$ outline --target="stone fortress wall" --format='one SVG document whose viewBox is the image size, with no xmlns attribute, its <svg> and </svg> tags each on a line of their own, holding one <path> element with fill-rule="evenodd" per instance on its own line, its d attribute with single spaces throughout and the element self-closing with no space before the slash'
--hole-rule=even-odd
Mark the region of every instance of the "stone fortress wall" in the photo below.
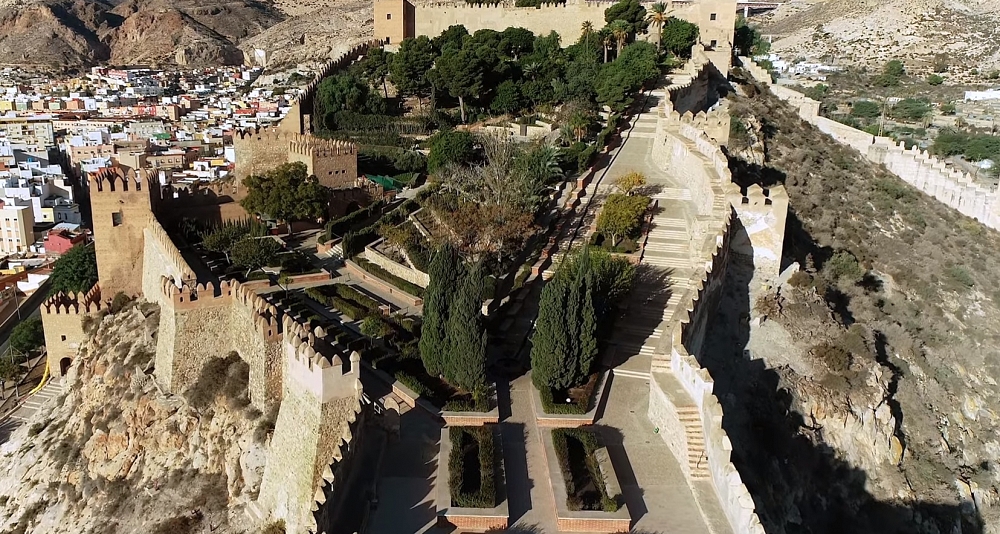
<svg viewBox="0 0 1000 534">
<path fill-rule="evenodd" d="M 726 156 L 718 145 L 728 134 L 728 120 L 724 105 L 717 109 L 711 84 L 701 83 L 707 77 L 718 76 L 708 58 L 696 53 L 688 68 L 693 70 L 692 83 L 670 86 L 659 110 L 653 153 L 654 162 L 680 179 L 690 189 L 693 209 L 687 219 L 692 254 L 697 266 L 687 280 L 675 280 L 674 290 L 681 292 L 679 304 L 668 324 L 653 357 L 649 417 L 689 478 L 711 480 L 720 504 L 735 533 L 763 534 L 764 530 L 755 512 L 753 500 L 731 460 L 732 445 L 722 425 L 723 408 L 713 392 L 713 378 L 699 363 L 708 323 L 720 299 L 727 266 L 732 256 L 742 254 L 753 258 L 756 279 L 772 280 L 778 276 L 788 197 L 780 187 L 765 191 L 757 187 L 743 192 L 733 183 Z M 670 390 L 677 383 L 694 403 L 693 407 L 675 405 Z M 678 103 L 686 109 L 683 115 L 677 111 Z"/>
<path fill-rule="evenodd" d="M 977 183 L 971 175 L 948 167 L 945 162 L 916 147 L 907 150 L 902 142 L 897 144 L 892 138 L 875 136 L 819 115 L 820 103 L 790 88 L 773 84 L 769 73 L 748 58 L 741 57 L 740 61 L 747 72 L 758 82 L 769 87 L 771 92 L 797 109 L 800 117 L 841 143 L 857 150 L 871 162 L 884 165 L 889 171 L 928 195 L 991 228 L 1000 229 L 1000 190 Z"/>
<path fill-rule="evenodd" d="M 483 28 L 501 31 L 509 27 L 523 27 L 538 35 L 547 35 L 554 30 L 562 37 L 562 46 L 569 46 L 578 40 L 583 23 L 591 22 L 596 30 L 605 26 L 605 10 L 616 2 L 609 1 L 568 0 L 564 3 L 543 4 L 539 7 L 515 7 L 513 1 L 472 3 L 461 1 L 416 3 L 409 0 L 374 0 L 375 38 L 379 41 L 394 45 L 409 37 L 424 36 L 435 37 L 452 25 L 464 25 L 471 34 Z M 735 0 L 681 0 L 670 2 L 670 14 L 698 25 L 700 29 L 700 46 L 721 71 L 727 71 L 730 64 L 737 8 Z M 651 32 L 646 38 L 653 39 Z"/>
<path fill-rule="evenodd" d="M 160 224 L 156 215 L 160 191 L 151 175 L 120 167 L 98 173 L 89 184 L 100 283 L 85 294 L 59 294 L 45 301 L 42 314 L 50 353 L 50 371 L 54 373 L 75 357 L 87 336 L 82 327 L 83 317 L 106 309 L 111 296 L 121 293 L 142 298 L 161 305 L 154 376 L 165 391 L 180 393 L 196 380 L 206 360 L 235 352 L 249 365 L 249 395 L 253 405 L 262 411 L 278 407 L 260 491 L 249 512 L 256 521 L 285 520 L 289 532 L 317 531 L 316 517 L 323 516 L 325 503 L 337 496 L 334 476 L 347 476 L 356 437 L 366 411 L 359 379 L 359 356 L 327 341 L 324 329 L 310 330 L 302 319 L 271 303 L 237 282 L 202 280 Z"/>
</svg>

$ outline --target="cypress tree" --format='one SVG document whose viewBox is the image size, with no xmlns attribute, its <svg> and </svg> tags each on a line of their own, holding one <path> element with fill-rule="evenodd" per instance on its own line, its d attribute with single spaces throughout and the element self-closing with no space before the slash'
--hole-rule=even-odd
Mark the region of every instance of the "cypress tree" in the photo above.
<svg viewBox="0 0 1000 534">
<path fill-rule="evenodd" d="M 538 388 L 553 387 L 559 373 L 559 369 L 566 357 L 567 343 L 566 317 L 567 287 L 563 277 L 555 276 L 543 289 L 540 300 L 538 314 L 533 335 L 531 356 L 533 381 Z"/>
<path fill-rule="evenodd" d="M 550 382 L 551 387 L 558 390 L 563 390 L 575 385 L 579 367 L 578 360 L 580 345 L 582 296 L 579 284 L 570 270 L 565 270 L 564 273 L 566 282 L 564 284 L 567 288 L 566 303 L 563 311 L 565 324 L 565 340 L 566 350 Z"/>
<path fill-rule="evenodd" d="M 484 275 L 481 262 L 475 266 L 464 279 L 458 289 L 457 294 L 451 306 L 447 328 L 447 349 L 445 353 L 446 360 L 442 363 L 446 380 L 451 383 L 468 391 L 482 393 L 486 388 L 486 379 L 485 374 L 487 351 L 486 334 L 481 314 L 482 300 L 484 289 Z"/>
<path fill-rule="evenodd" d="M 450 244 L 445 244 L 436 252 L 428 270 L 429 280 L 423 308 L 423 321 L 419 346 L 422 361 L 427 372 L 432 376 L 442 375 L 447 343 L 447 329 L 449 312 L 457 283 L 462 274 L 462 267 L 455 251 Z"/>
<path fill-rule="evenodd" d="M 594 302 L 594 291 L 595 281 L 593 273 L 588 273 L 584 281 L 584 289 L 582 293 L 583 300 L 580 320 L 579 367 L 576 379 L 577 384 L 585 382 L 590 373 L 598 352 L 597 329 L 598 325 Z"/>
</svg>

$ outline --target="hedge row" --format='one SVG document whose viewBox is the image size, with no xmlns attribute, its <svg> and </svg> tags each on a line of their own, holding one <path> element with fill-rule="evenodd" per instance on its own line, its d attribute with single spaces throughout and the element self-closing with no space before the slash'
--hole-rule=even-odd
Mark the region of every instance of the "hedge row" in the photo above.
<svg viewBox="0 0 1000 534">
<path fill-rule="evenodd" d="M 364 318 L 368 315 L 368 310 L 346 299 L 340 298 L 342 297 L 332 296 L 329 301 L 332 306 L 352 320 L 360 320 Z"/>
<path fill-rule="evenodd" d="M 338 297 L 354 302 L 372 313 L 380 314 L 380 303 L 374 299 L 356 289 L 352 286 L 344 284 L 335 284 L 332 286 Z"/>
<path fill-rule="evenodd" d="M 604 478 L 596 459 L 594 453 L 600 446 L 595 435 L 591 430 L 584 428 L 557 428 L 552 431 L 553 445 L 566 486 L 567 494 L 567 505 L 570 510 L 581 510 L 583 504 L 577 495 L 587 484 L 587 481 L 578 481 L 574 479 L 569 457 L 569 440 L 576 440 L 583 446 L 586 458 L 586 466 L 590 477 L 601 494 L 601 509 L 606 512 L 616 512 L 620 506 L 616 498 L 608 496 L 607 489 Z"/>
<path fill-rule="evenodd" d="M 425 290 L 417 285 L 392 274 L 379 266 L 360 258 L 355 261 L 361 268 L 376 277 L 390 284 L 407 293 L 422 299 Z"/>
<path fill-rule="evenodd" d="M 493 434 L 489 426 L 478 427 L 450 427 L 449 432 L 452 448 L 449 458 L 449 487 L 453 506 L 468 508 L 494 508 L 497 503 L 497 496 L 495 480 L 496 465 L 495 467 Z M 471 493 L 463 491 L 464 479 L 465 446 L 471 446 L 474 441 L 478 446 L 478 455 L 480 475 L 480 482 L 478 490 Z"/>
</svg>

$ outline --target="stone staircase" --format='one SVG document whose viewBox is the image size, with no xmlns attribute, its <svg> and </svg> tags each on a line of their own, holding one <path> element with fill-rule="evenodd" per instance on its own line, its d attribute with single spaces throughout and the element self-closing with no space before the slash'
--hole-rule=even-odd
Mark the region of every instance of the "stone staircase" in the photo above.
<svg viewBox="0 0 1000 534">
<path fill-rule="evenodd" d="M 707 456 L 705 450 L 705 444 L 700 415 L 697 406 L 680 406 L 676 407 L 679 418 L 684 427 L 687 446 L 687 460 L 690 471 L 691 479 L 706 479 L 710 478 L 707 462 Z"/>
</svg>

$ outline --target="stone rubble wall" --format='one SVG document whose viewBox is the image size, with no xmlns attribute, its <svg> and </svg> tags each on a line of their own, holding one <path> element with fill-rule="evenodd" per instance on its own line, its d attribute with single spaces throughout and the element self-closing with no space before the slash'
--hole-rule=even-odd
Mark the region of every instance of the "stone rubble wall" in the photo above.
<svg viewBox="0 0 1000 534">
<path fill-rule="evenodd" d="M 715 488 L 718 500 L 736 534 L 765 534 L 755 511 L 754 502 L 731 460 L 732 445 L 722 425 L 722 407 L 713 392 L 714 383 L 708 371 L 699 364 L 696 356 L 702 350 L 708 323 L 720 299 L 733 232 L 742 225 L 736 224 L 744 195 L 732 181 L 727 158 L 718 145 L 706 132 L 676 113 L 670 105 L 675 101 L 667 99 L 659 110 L 653 157 L 654 161 L 679 178 L 691 191 L 693 207 L 698 210 L 692 233 L 692 255 L 700 266 L 691 274 L 686 288 L 681 284 L 676 285 L 683 293 L 671 324 L 666 326 L 654 359 L 649 414 L 651 421 L 660 428 L 661 435 L 688 474 L 689 470 L 685 430 L 660 381 L 656 379 L 657 361 L 669 357 L 669 370 L 694 402 L 700 416 L 708 474 Z M 764 212 L 787 210 L 787 204 L 762 203 L 754 208 Z M 779 227 L 774 227 L 772 233 L 783 236 L 784 216 L 782 212 Z"/>
<path fill-rule="evenodd" d="M 800 117 L 841 143 L 857 150 L 872 163 L 884 165 L 889 171 L 928 195 L 991 228 L 1000 229 L 1000 191 L 978 184 L 971 175 L 949 167 L 945 162 L 916 147 L 907 150 L 901 141 L 898 145 L 892 138 L 875 136 L 819 115 L 820 103 L 790 88 L 773 84 L 769 73 L 750 59 L 741 56 L 740 60 L 745 70 L 758 82 L 769 87 L 771 92 L 797 109 Z"/>
</svg>

